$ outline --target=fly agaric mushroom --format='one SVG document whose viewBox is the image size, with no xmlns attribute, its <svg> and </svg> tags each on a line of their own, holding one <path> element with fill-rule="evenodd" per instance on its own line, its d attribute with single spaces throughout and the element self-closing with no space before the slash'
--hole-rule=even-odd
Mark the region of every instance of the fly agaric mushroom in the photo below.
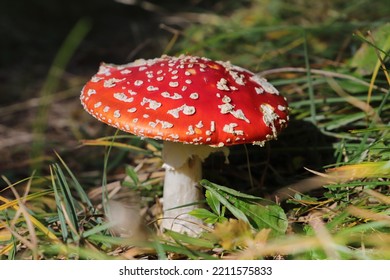
<svg viewBox="0 0 390 280">
<path fill-rule="evenodd" d="M 194 205 L 202 199 L 202 191 L 196 186 L 201 177 L 201 162 L 212 152 L 230 145 L 248 143 L 263 146 L 266 141 L 277 138 L 278 133 L 288 124 L 288 106 L 286 101 L 273 86 L 264 79 L 247 70 L 233 65 L 229 62 L 214 61 L 206 58 L 184 55 L 177 57 L 163 55 L 162 57 L 148 60 L 140 59 L 125 65 L 102 64 L 98 72 L 82 89 L 81 100 L 85 110 L 100 121 L 124 131 L 140 136 L 164 141 L 162 155 L 166 171 L 164 180 L 163 203 L 164 218 L 162 222 L 162 228 L 193 234 L 200 232 L 200 227 L 194 222 L 200 222 L 186 213 L 199 206 Z"/>
</svg>

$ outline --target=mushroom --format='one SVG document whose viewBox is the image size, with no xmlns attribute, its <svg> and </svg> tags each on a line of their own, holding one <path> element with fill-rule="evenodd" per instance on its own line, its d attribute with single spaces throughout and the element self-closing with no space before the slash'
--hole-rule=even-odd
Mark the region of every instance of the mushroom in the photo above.
<svg viewBox="0 0 390 280">
<path fill-rule="evenodd" d="M 280 95 L 277 89 L 264 79 L 249 71 L 228 62 L 216 61 L 207 58 L 185 55 L 175 57 L 164 55 L 162 57 L 148 60 L 140 59 L 126 65 L 101 64 L 98 73 L 82 88 L 81 101 L 85 110 L 100 121 L 124 131 L 140 136 L 163 141 L 162 156 L 166 172 L 164 181 L 163 202 L 164 217 L 161 226 L 165 229 L 169 229 L 194 235 L 200 232 L 199 221 L 187 213 L 193 209 L 199 207 L 198 202 L 202 200 L 202 192 L 197 185 L 202 176 L 201 163 L 211 153 L 222 149 L 226 154 L 226 147 L 237 144 L 250 143 L 263 146 L 266 141 L 277 138 L 278 133 L 288 124 L 288 107 L 286 99 Z"/>
</svg>

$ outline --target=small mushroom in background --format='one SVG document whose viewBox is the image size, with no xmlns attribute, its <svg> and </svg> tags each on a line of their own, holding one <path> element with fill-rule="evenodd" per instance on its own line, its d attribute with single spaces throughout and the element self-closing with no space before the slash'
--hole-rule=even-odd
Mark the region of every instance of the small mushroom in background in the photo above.
<svg viewBox="0 0 390 280">
<path fill-rule="evenodd" d="M 186 213 L 198 207 L 204 193 L 197 185 L 202 175 L 201 163 L 213 152 L 221 150 L 227 154 L 227 146 L 248 143 L 263 146 L 266 141 L 277 138 L 278 133 L 288 124 L 288 103 L 269 82 L 249 71 L 228 62 L 214 61 L 207 58 L 184 55 L 177 57 L 163 55 L 162 57 L 148 60 L 140 59 L 125 65 L 102 64 L 98 72 L 84 87 L 81 94 L 81 101 L 85 110 L 100 121 L 124 131 L 140 136 L 164 141 L 162 155 L 166 172 L 164 182 L 163 203 L 164 217 L 161 224 L 162 228 L 195 235 L 201 231 L 198 220 Z"/>
</svg>

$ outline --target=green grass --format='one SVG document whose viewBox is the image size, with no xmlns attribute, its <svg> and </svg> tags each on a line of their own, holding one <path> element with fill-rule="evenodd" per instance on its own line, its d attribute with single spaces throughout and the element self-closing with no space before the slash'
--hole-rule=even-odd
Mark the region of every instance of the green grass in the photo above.
<svg viewBox="0 0 390 280">
<path fill-rule="evenodd" d="M 79 126 L 77 133 L 83 139 L 81 147 L 64 151 L 54 155 L 49 162 L 41 161 L 44 149 L 35 142 L 31 160 L 39 163 L 39 174 L 32 172 L 31 176 L 14 182 L 2 175 L 6 186 L 0 193 L 0 259 L 274 259 L 390 259 L 390 115 L 389 42 L 390 26 L 382 18 L 369 15 L 365 18 L 360 15 L 372 1 L 362 1 L 346 8 L 336 0 L 323 11 L 329 18 L 310 11 L 298 0 L 285 5 L 280 1 L 252 1 L 252 6 L 219 13 L 198 13 L 205 25 L 194 24 L 185 29 L 178 40 L 176 33 L 166 49 L 173 54 L 182 52 L 223 60 L 251 69 L 270 80 L 288 98 L 292 123 L 279 140 L 268 144 L 263 149 L 248 146 L 250 153 L 237 147 L 231 154 L 233 166 L 220 165 L 218 156 L 207 162 L 207 179 L 200 182 L 206 193 L 206 208 L 193 211 L 193 215 L 205 221 L 203 234 L 196 238 L 170 231 L 159 233 L 163 171 L 161 167 L 161 143 L 115 132 L 97 139 L 88 139 L 88 133 Z M 71 35 L 73 44 L 65 43 L 58 55 L 62 59 L 53 63 L 62 73 L 75 48 L 84 37 L 88 24 L 81 22 Z M 46 98 L 55 92 L 58 76 L 50 75 L 43 90 L 41 112 L 34 123 L 40 133 L 48 119 Z M 130 223 L 117 227 L 109 217 L 123 212 L 132 214 Z M 88 152 L 87 162 L 78 155 L 80 150 Z M 109 197 L 122 202 L 119 206 L 109 203 Z M 378 11 L 387 8 L 375 2 Z M 325 9 L 318 2 L 314 8 Z"/>
</svg>

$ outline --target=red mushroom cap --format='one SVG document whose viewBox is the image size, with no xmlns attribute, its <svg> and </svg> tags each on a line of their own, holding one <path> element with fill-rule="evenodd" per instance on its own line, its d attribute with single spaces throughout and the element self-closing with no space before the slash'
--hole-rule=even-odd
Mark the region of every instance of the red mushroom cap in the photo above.
<svg viewBox="0 0 390 280">
<path fill-rule="evenodd" d="M 85 110 L 99 120 L 119 129 L 143 137 L 194 144 L 202 144 L 219 146 L 246 143 L 251 143 L 263 145 L 265 141 L 276 138 L 281 129 L 287 125 L 288 117 L 288 105 L 286 101 L 273 86 L 264 79 L 247 70 L 233 65 L 229 62 L 213 61 L 206 58 L 182 55 L 178 57 L 164 56 L 160 58 L 145 60 L 140 60 L 124 65 L 102 64 L 98 72 L 85 86 L 82 91 L 81 100 Z"/>
</svg>

